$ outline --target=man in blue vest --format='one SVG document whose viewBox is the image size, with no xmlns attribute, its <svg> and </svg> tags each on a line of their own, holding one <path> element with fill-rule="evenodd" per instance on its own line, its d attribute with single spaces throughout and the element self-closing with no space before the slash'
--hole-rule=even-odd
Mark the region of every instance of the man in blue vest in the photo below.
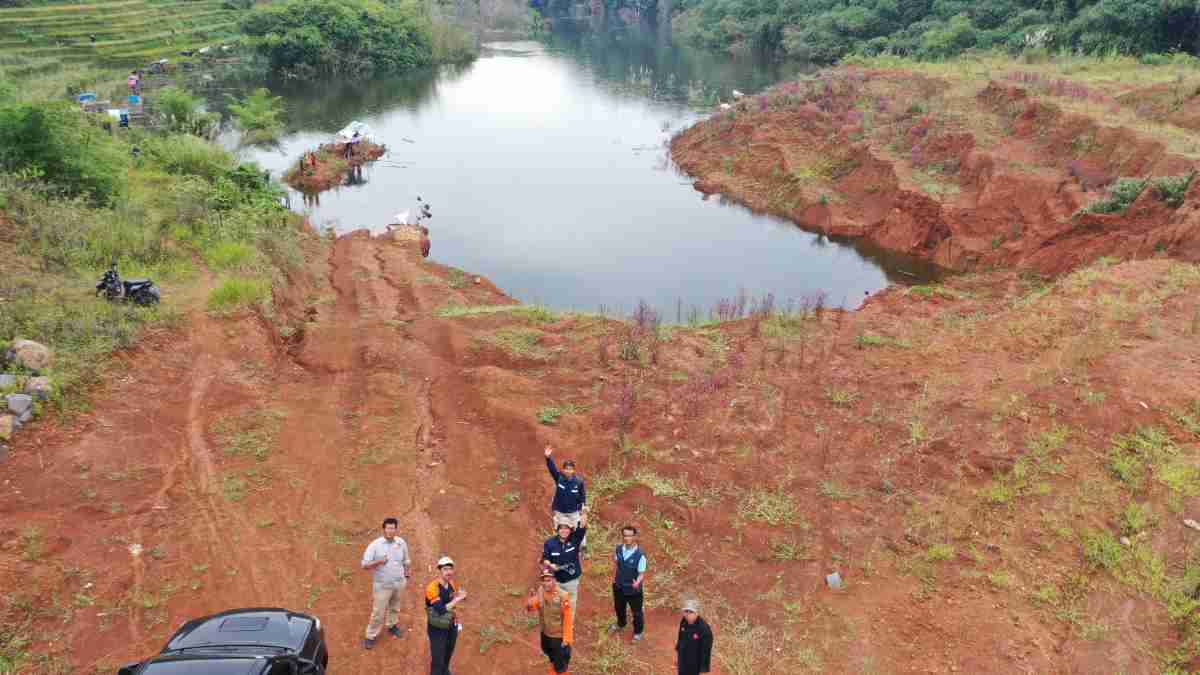
<svg viewBox="0 0 1200 675">
<path fill-rule="evenodd" d="M 548 470 L 556 486 L 552 506 L 552 518 L 555 530 L 562 522 L 575 529 L 579 526 L 586 503 L 586 491 L 583 479 L 576 475 L 576 468 L 574 460 L 566 459 L 560 473 L 552 457 L 553 448 L 547 444 L 544 450 Z M 586 536 L 579 545 L 586 548 Z"/>
<path fill-rule="evenodd" d="M 627 617 L 627 607 L 632 609 L 633 619 L 634 641 L 641 641 L 644 630 L 644 615 L 643 611 L 644 589 L 643 583 L 647 565 L 645 557 L 637 543 L 637 528 L 630 525 L 621 528 L 623 543 L 617 546 L 615 552 L 615 568 L 613 586 L 614 607 L 617 622 L 615 631 L 619 632 L 625 628 Z"/>
<path fill-rule="evenodd" d="M 558 525 L 556 536 L 550 538 L 543 544 L 542 563 L 554 572 L 558 586 L 570 595 L 570 605 L 571 617 L 573 622 L 577 605 L 578 591 L 581 574 L 580 546 L 587 532 L 587 516 L 583 513 L 579 527 L 573 529 L 563 522 Z"/>
</svg>

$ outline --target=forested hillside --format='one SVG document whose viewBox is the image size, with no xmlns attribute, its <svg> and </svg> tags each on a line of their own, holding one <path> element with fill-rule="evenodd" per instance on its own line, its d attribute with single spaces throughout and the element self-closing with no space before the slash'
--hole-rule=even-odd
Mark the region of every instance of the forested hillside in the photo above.
<svg viewBox="0 0 1200 675">
<path fill-rule="evenodd" d="M 674 26 L 688 41 L 712 48 L 736 50 L 752 48 L 779 49 L 793 57 L 826 63 L 850 54 L 895 53 L 933 59 L 948 57 L 972 48 L 997 49 L 1016 52 L 1028 49 L 1075 50 L 1091 53 L 1114 52 L 1137 55 L 1182 52 L 1196 54 L 1200 44 L 1200 3 L 1195 0 L 992 0 L 986 3 L 961 0 L 684 0 Z"/>
</svg>

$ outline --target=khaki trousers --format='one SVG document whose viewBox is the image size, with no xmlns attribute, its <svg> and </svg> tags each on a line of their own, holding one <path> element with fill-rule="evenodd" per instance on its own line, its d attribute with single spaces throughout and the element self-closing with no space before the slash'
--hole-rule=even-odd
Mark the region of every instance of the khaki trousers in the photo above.
<svg viewBox="0 0 1200 675">
<path fill-rule="evenodd" d="M 568 582 L 558 582 L 557 584 L 560 589 L 567 592 L 570 598 L 570 608 L 572 621 L 574 621 L 577 606 L 578 590 L 581 579 L 581 577 Z"/>
<path fill-rule="evenodd" d="M 384 628 L 396 625 L 399 619 L 399 614 L 406 585 L 404 582 L 391 582 L 387 583 L 373 582 L 373 602 L 371 616 L 365 635 L 367 640 L 374 640 Z"/>
</svg>

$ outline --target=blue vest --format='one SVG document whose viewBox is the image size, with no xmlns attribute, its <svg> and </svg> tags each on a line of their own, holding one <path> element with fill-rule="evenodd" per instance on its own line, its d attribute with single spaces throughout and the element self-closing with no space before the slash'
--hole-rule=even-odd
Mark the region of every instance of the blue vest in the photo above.
<svg viewBox="0 0 1200 675">
<path fill-rule="evenodd" d="M 615 551 L 616 566 L 614 576 L 614 587 L 620 589 L 625 596 L 634 596 L 642 593 L 642 588 L 634 588 L 633 584 L 640 574 L 638 570 L 640 562 L 643 556 L 639 546 L 627 560 L 622 555 L 623 545 L 617 545 Z"/>
</svg>

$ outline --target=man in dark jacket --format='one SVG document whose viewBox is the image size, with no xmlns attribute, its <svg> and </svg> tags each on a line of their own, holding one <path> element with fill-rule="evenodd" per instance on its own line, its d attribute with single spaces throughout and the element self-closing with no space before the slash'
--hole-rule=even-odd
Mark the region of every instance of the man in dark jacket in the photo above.
<svg viewBox="0 0 1200 675">
<path fill-rule="evenodd" d="M 559 524 L 566 523 L 572 528 L 578 528 L 586 504 L 586 491 L 583 479 L 576 475 L 576 466 L 574 460 L 566 459 L 560 473 L 552 457 L 553 448 L 547 444 L 544 450 L 548 470 L 556 486 L 552 506 L 552 520 L 556 531 Z M 581 541 L 581 546 L 586 547 L 586 538 Z"/>
<path fill-rule="evenodd" d="M 710 628 L 703 618 L 698 615 L 699 603 L 695 600 L 687 600 L 682 609 L 683 617 L 680 622 L 680 628 L 676 647 L 677 657 L 677 675 L 697 675 L 710 671 L 711 652 L 713 643 L 713 636 Z"/>
<path fill-rule="evenodd" d="M 644 626 L 643 602 L 644 598 L 644 581 L 647 564 L 646 559 L 637 543 L 637 529 L 631 525 L 622 528 L 622 543 L 616 547 L 614 558 L 615 567 L 613 585 L 614 608 L 617 622 L 615 630 L 620 632 L 626 626 L 628 610 L 632 610 L 633 619 L 634 641 L 639 641 L 643 638 Z"/>
<path fill-rule="evenodd" d="M 580 544 L 586 535 L 587 527 L 587 517 L 585 513 L 581 518 L 579 527 L 574 529 L 564 523 L 558 524 L 557 534 L 544 542 L 542 553 L 542 564 L 554 571 L 556 581 L 559 587 L 570 595 L 570 610 L 573 622 L 578 600 L 578 589 L 581 575 Z"/>
</svg>

